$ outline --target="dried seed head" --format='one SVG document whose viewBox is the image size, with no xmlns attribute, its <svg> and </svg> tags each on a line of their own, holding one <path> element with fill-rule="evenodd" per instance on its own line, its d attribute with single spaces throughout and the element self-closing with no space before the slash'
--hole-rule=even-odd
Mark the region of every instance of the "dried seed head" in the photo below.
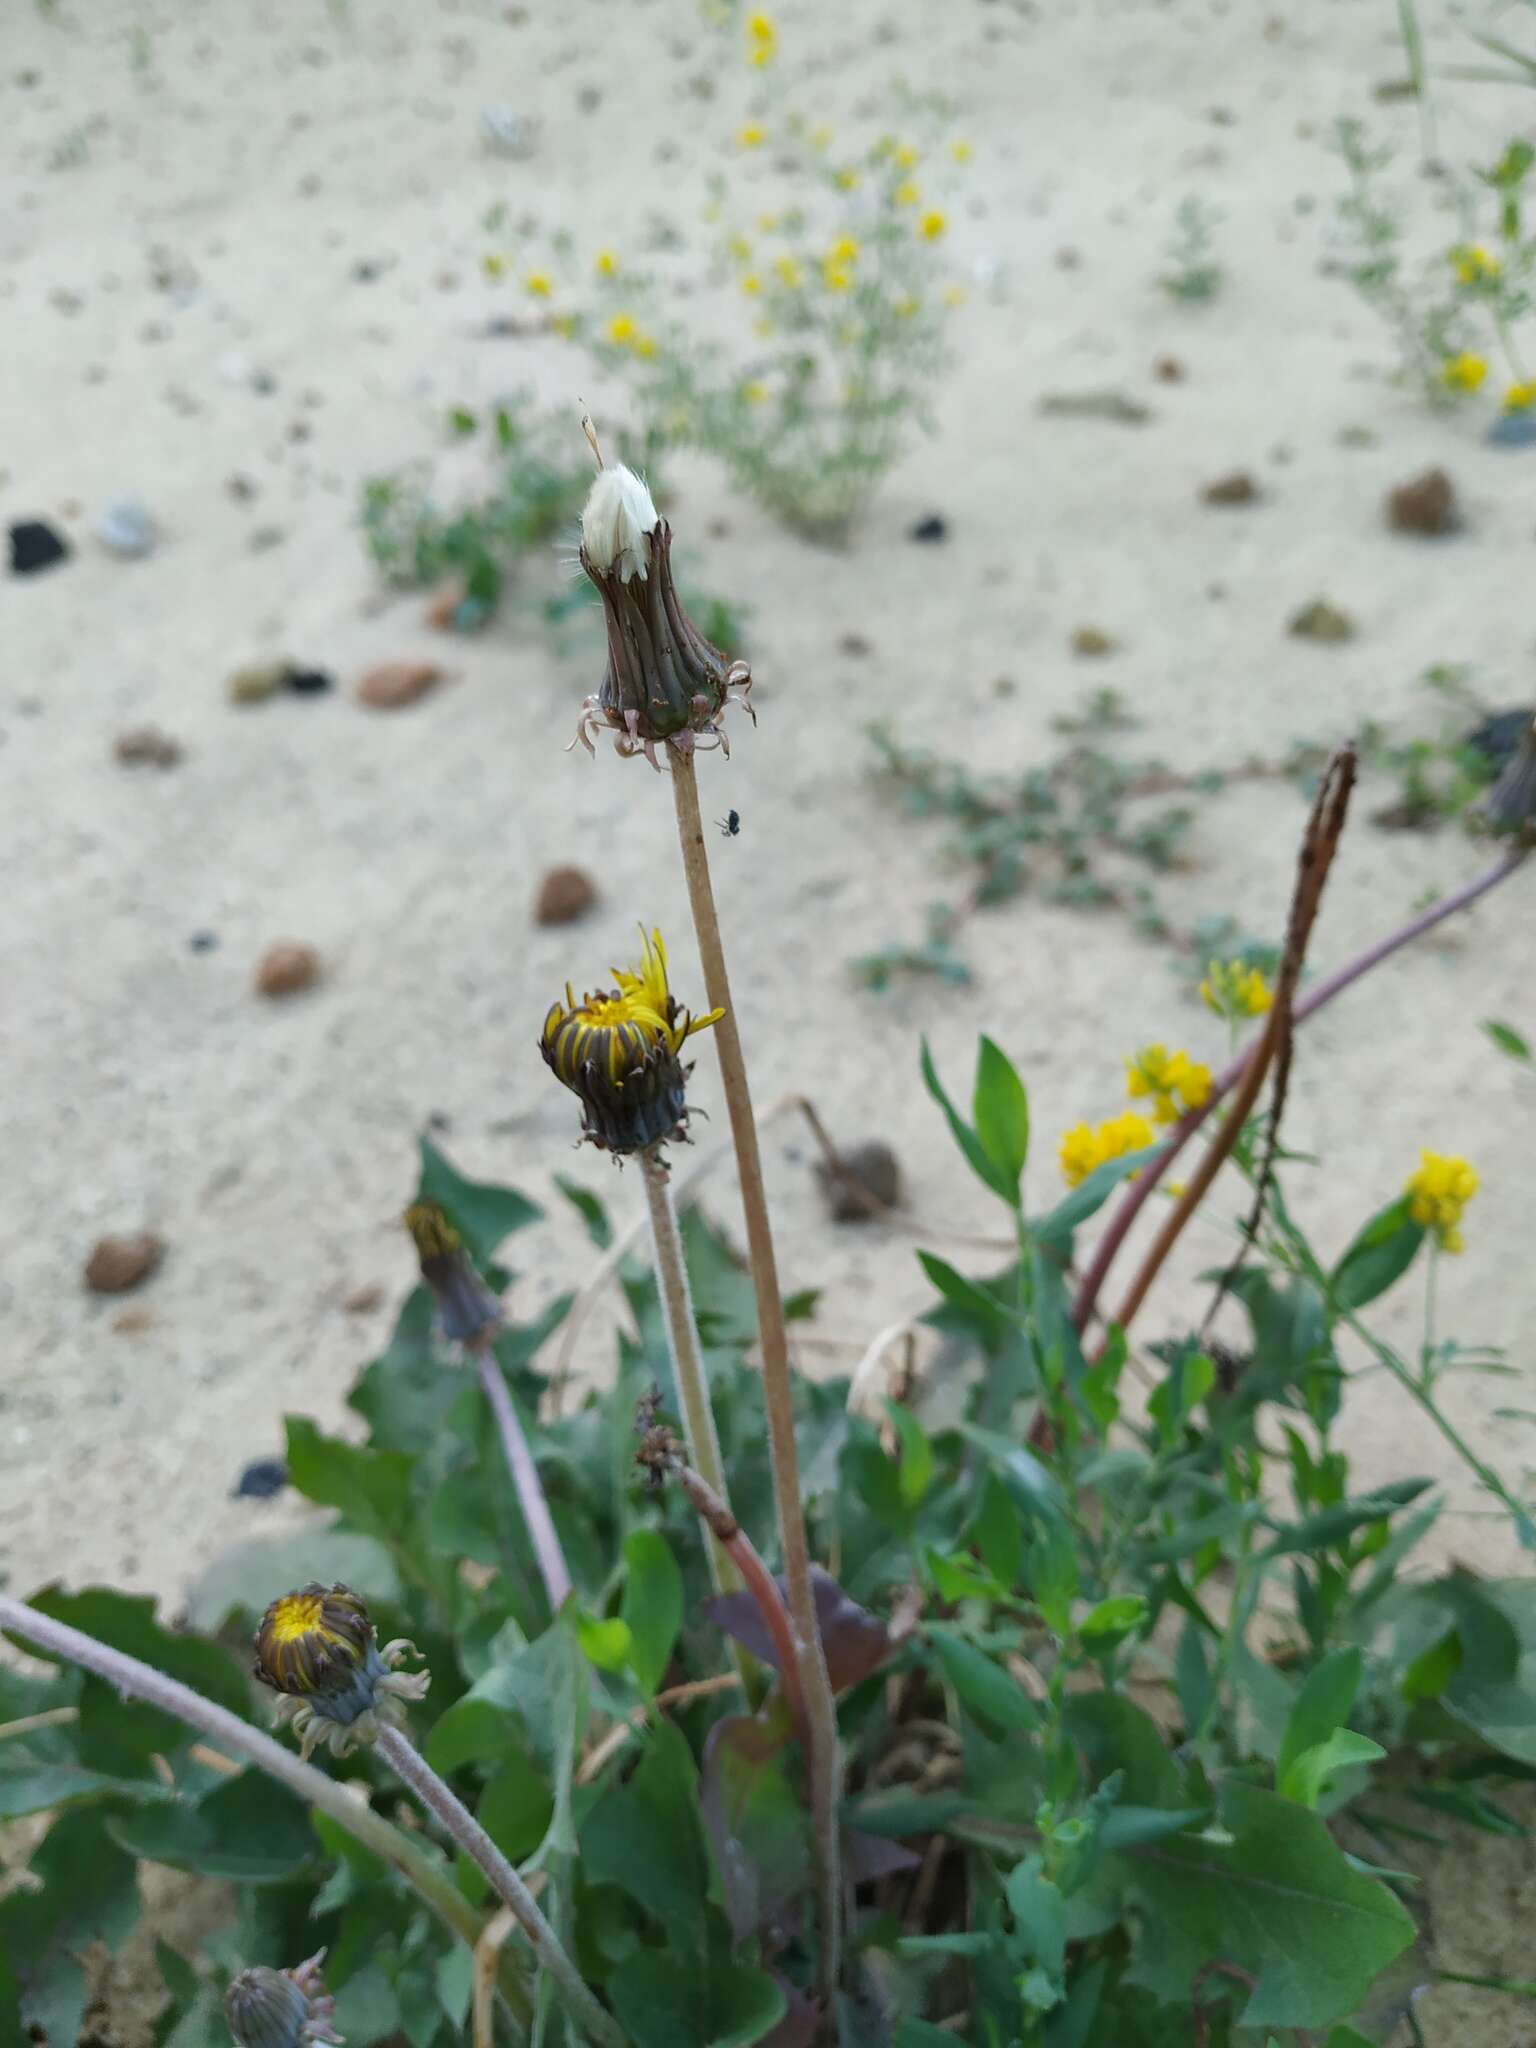
<svg viewBox="0 0 1536 2048">
<path fill-rule="evenodd" d="M 230 1982 L 225 1999 L 226 2018 L 238 2048 L 305 2048 L 314 2043 L 343 2044 L 343 2037 L 333 2030 L 334 2000 L 326 1992 L 321 1973 L 324 1949 L 289 1971 L 256 1965 L 241 1972 Z"/>
<path fill-rule="evenodd" d="M 663 742 L 684 753 L 701 744 L 726 746 L 722 720 L 732 691 L 737 689 L 750 715 L 751 668 L 716 649 L 693 625 L 677 596 L 670 565 L 671 532 L 640 479 L 620 464 L 602 468 L 583 511 L 581 565 L 603 599 L 609 656 L 600 690 L 584 702 L 576 737 L 593 753 L 592 731 L 612 729 L 621 756 L 643 752 L 658 769 L 655 745 Z"/>
<path fill-rule="evenodd" d="M 636 576 L 647 579 L 649 563 L 648 540 L 659 524 L 659 515 L 644 481 L 622 463 L 603 467 L 590 490 L 582 514 L 582 553 L 597 571 L 626 583 Z"/>
<path fill-rule="evenodd" d="M 395 1668 L 407 1656 L 420 1656 L 411 1643 L 400 1638 L 378 1649 L 375 1630 L 362 1598 L 343 1584 L 326 1588 L 315 1582 L 275 1599 L 267 1608 L 255 1637 L 254 1676 L 280 1694 L 279 1717 L 291 1721 L 305 1756 L 323 1739 L 341 1756 L 359 1741 L 372 1741 L 382 1725 L 401 1725 L 405 1703 L 423 1698 L 430 1681 L 430 1673 L 403 1674 Z"/>
<path fill-rule="evenodd" d="M 553 1073 L 582 1100 L 584 1136 L 598 1147 L 622 1156 L 664 1141 L 686 1137 L 686 1079 L 691 1070 L 679 1056 L 687 1037 L 719 1020 L 721 1009 L 693 1018 L 670 993 L 665 946 L 658 930 L 644 940 L 641 963 L 633 970 L 614 969 L 617 989 L 586 994 L 578 1005 L 568 983 L 565 1004 L 555 1003 L 547 1013 L 539 1047 Z"/>
<path fill-rule="evenodd" d="M 477 1343 L 498 1327 L 503 1319 L 501 1301 L 482 1280 L 460 1238 L 439 1205 L 421 1201 L 406 1209 L 403 1220 L 415 1243 L 422 1278 L 434 1292 L 442 1331 L 451 1340 L 468 1346 Z"/>
<path fill-rule="evenodd" d="M 1520 742 L 1483 803 L 1482 814 L 1491 830 L 1513 837 L 1522 845 L 1536 845 L 1536 715 L 1524 729 Z"/>
</svg>

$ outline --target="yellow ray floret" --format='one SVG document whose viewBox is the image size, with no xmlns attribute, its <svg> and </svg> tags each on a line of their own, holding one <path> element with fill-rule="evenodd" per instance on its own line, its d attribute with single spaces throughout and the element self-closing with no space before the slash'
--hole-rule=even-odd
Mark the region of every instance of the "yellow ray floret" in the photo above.
<svg viewBox="0 0 1536 2048">
<path fill-rule="evenodd" d="M 1425 1149 L 1420 1166 L 1406 1184 L 1411 1220 L 1433 1233 L 1442 1250 L 1458 1254 L 1464 1247 L 1460 1224 L 1464 1207 L 1478 1193 L 1479 1177 L 1466 1159 L 1456 1155 L 1441 1155 Z"/>
</svg>

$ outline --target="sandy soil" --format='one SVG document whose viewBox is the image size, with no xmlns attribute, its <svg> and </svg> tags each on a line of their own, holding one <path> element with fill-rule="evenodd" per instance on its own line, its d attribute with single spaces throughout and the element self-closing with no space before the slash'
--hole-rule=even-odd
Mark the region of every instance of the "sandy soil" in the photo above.
<svg viewBox="0 0 1536 2048">
<path fill-rule="evenodd" d="M 210 1554 L 289 1512 L 228 1497 L 246 1459 L 279 1449 L 285 1410 L 343 1424 L 343 1395 L 411 1274 L 397 1216 L 428 1119 L 465 1168 L 547 1196 L 563 1171 L 637 1212 L 639 1185 L 571 1148 L 572 1112 L 532 1046 L 550 994 L 627 956 L 637 918 L 669 931 L 682 992 L 695 983 L 667 793 L 643 766 L 562 753 L 598 650 L 561 656 L 529 613 L 446 645 L 411 598 L 382 598 L 353 523 L 361 478 L 439 449 L 443 410 L 531 382 L 551 401 L 620 401 L 555 337 L 487 338 L 510 295 L 480 275 L 483 212 L 502 199 L 530 235 L 634 247 L 656 215 L 696 238 L 706 176 L 742 85 L 702 104 L 688 81 L 714 60 L 690 5 L 344 7 L 11 4 L 0 37 L 0 515 L 55 520 L 76 552 L 49 575 L 0 584 L 0 1039 L 7 1095 L 0 1203 L 0 1564 L 13 1587 L 105 1577 L 176 1599 Z M 1221 1029 L 1181 994 L 1167 954 L 1115 920 L 1016 901 L 970 927 L 976 986 L 857 992 L 848 957 L 919 930 L 924 906 L 964 883 L 866 781 L 868 719 L 989 770 L 1027 765 L 1092 686 L 1114 683 L 1145 722 L 1126 744 L 1196 767 L 1344 735 L 1365 718 L 1428 733 L 1441 709 L 1416 679 L 1431 661 L 1469 662 L 1491 703 L 1530 701 L 1531 464 L 1393 387 L 1386 336 L 1321 262 L 1340 172 L 1324 145 L 1334 115 L 1361 111 L 1411 149 L 1412 109 L 1370 101 L 1402 68 L 1389 7 L 1367 0 L 1276 13 L 1248 4 L 848 5 L 781 11 L 812 111 L 869 131 L 903 76 L 953 94 L 976 164 L 951 239 L 972 291 L 934 439 L 916 444 L 847 553 L 817 552 L 776 529 L 705 463 L 680 466 L 673 514 L 685 582 L 748 604 L 761 727 L 703 768 L 706 804 L 744 819 L 716 863 L 759 1102 L 807 1091 L 842 1138 L 882 1133 L 903 1158 L 917 1215 L 976 1230 L 993 1222 L 916 1079 L 919 1034 L 958 1085 L 986 1027 L 1030 1077 L 1039 1137 L 1030 1194 L 1055 1199 L 1054 1134 L 1119 1107 L 1122 1054 L 1154 1036 L 1219 1059 Z M 1293 1172 L 1294 1203 L 1335 1249 L 1432 1146 L 1469 1154 L 1485 1183 L 1440 1291 L 1443 1326 L 1526 1362 L 1536 1300 L 1529 1250 L 1531 1090 L 1477 1028 L 1489 1016 L 1532 1025 L 1529 892 L 1516 885 L 1329 1012 L 1306 1036 L 1288 1135 L 1327 1163 Z M 803 1136 L 781 1125 L 767 1148 L 786 1285 L 824 1289 L 820 1334 L 848 1349 L 927 1298 L 908 1236 L 827 1229 Z M 1283 782 L 1211 799 L 1168 907 L 1278 930 L 1303 804 Z M 1381 836 L 1361 813 L 1322 916 L 1315 956 L 1330 966 L 1487 860 L 1460 837 Z M 1428 1470 L 1476 1506 L 1434 1434 L 1389 1386 L 1358 1387 L 1348 1427 L 1362 1481 Z M 1196 191 L 1218 207 L 1226 290 L 1207 307 L 1174 306 L 1155 287 L 1176 202 Z M 1387 532 L 1384 489 L 1435 462 L 1455 476 L 1466 528 L 1440 544 Z M 80 1267 L 98 1235 L 147 1227 L 167 1240 L 165 1265 L 127 1305 L 85 1292 Z M 1465 1379 L 1454 1401 L 1468 1439 L 1520 1477 L 1522 1383 Z M 240 710 L 225 695 L 232 668 L 283 652 L 336 671 L 347 689 Z M 447 658 L 456 682 L 392 717 L 360 709 L 349 684 L 377 659 Z M 580 1277 L 587 1254 L 556 1213 L 518 1242 L 525 1305 Z M 533 926 L 536 879 L 564 859 L 598 873 L 603 907 L 570 933 Z M 255 960 L 284 936 L 321 949 L 323 984 L 282 1006 L 252 996 Z M 164 529 L 148 561 L 115 560 L 89 534 L 95 512 L 118 495 L 142 496 Z M 1446 153 L 1487 159 L 1518 115 L 1488 92 L 1443 117 Z M 1041 393 L 1113 387 L 1152 407 L 1142 428 L 1038 414 Z M 521 165 L 485 148 L 478 114 L 495 102 L 539 118 L 539 148 Z M 1356 616 L 1358 637 L 1334 648 L 1287 637 L 1290 614 L 1322 593 Z M 1493 1522 L 1447 1517 L 1438 1551 L 1504 1569 L 1514 1554 Z M 114 735 L 150 720 L 187 753 L 168 773 L 116 765 Z M 1240 465 L 1261 479 L 1263 503 L 1222 513 L 1200 504 L 1201 483 Z M 1091 620 L 1125 643 L 1108 662 L 1073 660 L 1070 633 Z M 1383 1326 L 1412 1343 L 1421 1306 L 1411 1285 Z M 938 509 L 948 543 L 916 548 L 907 528 Z M 1213 1229 L 1183 1259 L 1186 1279 L 1221 1247 Z M 349 1315 L 344 1299 L 376 1281 L 385 1305 Z M 609 1340 L 594 1320 L 582 1363 L 601 1371 Z M 720 1109 L 707 1056 L 696 1099 Z"/>
</svg>

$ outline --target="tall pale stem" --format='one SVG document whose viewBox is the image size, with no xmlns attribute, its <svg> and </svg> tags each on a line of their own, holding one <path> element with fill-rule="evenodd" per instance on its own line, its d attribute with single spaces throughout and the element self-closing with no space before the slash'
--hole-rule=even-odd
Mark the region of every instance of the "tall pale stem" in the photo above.
<svg viewBox="0 0 1536 2048">
<path fill-rule="evenodd" d="M 836 1712 L 816 1617 L 802 1510 L 787 1340 L 755 1120 L 710 875 L 692 752 L 672 751 L 672 782 L 682 856 L 709 1004 L 725 1012 L 713 1029 L 737 1162 L 759 1326 L 765 1406 L 787 1592 L 809 1734 L 808 1776 L 817 1847 L 817 1885 L 821 1917 L 821 1981 L 828 1995 L 837 1983 L 840 1956 L 841 1886 L 837 1812 L 837 1737 Z"/>
<path fill-rule="evenodd" d="M 541 1574 L 552 1614 L 557 1614 L 573 1585 L 529 1444 L 523 1430 L 499 1363 L 487 1343 L 472 1347 L 479 1378 L 497 1426 L 504 1453 Z"/>
</svg>

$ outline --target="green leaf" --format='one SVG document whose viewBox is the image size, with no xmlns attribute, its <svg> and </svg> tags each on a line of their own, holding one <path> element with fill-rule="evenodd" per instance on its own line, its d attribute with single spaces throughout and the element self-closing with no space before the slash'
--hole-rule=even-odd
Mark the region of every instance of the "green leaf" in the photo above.
<svg viewBox="0 0 1536 2048">
<path fill-rule="evenodd" d="M 49 2041 L 67 2047 L 79 2037 L 88 1987 L 80 1956 L 98 1939 L 115 1952 L 137 1922 L 140 1908 L 133 1861 L 104 1833 L 101 1814 L 89 1808 L 64 1813 L 55 1821 L 30 1859 L 31 1886 L 13 1890 L 0 1901 L 0 1998 L 11 1992 L 20 2012 L 22 2028 L 39 2027 Z"/>
<path fill-rule="evenodd" d="M 965 1705 L 988 1725 L 1005 1730 L 1034 1728 L 1040 1719 L 1037 1708 L 1020 1685 L 980 1649 L 953 1630 L 939 1624 L 930 1624 L 927 1631 L 945 1676 Z"/>
<path fill-rule="evenodd" d="M 1214 1955 L 1233 1963 L 1256 1980 L 1240 2019 L 1247 2026 L 1322 2028 L 1355 2009 L 1378 1973 L 1415 1938 L 1413 1919 L 1385 1886 L 1353 1869 L 1316 1814 L 1235 1778 L 1222 1789 L 1223 1836 L 1181 1836 L 1119 1854 L 1114 1861 L 1127 1876 L 1138 1919 L 1136 1950 L 1126 1978 L 1170 2002 L 1187 2000 L 1191 1982 Z"/>
<path fill-rule="evenodd" d="M 1363 1653 L 1353 1646 L 1328 1653 L 1308 1675 L 1299 1691 L 1289 1717 L 1276 1764 L 1277 1783 L 1282 1781 L 1301 1754 L 1326 1741 L 1346 1721 L 1354 1704 L 1363 1673 Z"/>
<path fill-rule="evenodd" d="M 324 1436 L 309 1417 L 289 1415 L 285 1419 L 288 1464 L 291 1483 L 302 1495 L 323 1505 L 335 1507 L 360 1531 L 392 1546 L 401 1543 L 407 1521 L 412 1461 L 405 1453 L 373 1450 Z"/>
<path fill-rule="evenodd" d="M 64 1809 L 108 1797 L 127 1798 L 135 1802 L 154 1801 L 170 1797 L 169 1791 L 155 1780 L 127 1778 L 93 1770 L 69 1760 L 46 1760 L 30 1754 L 27 1742 L 15 1739 L 0 1744 L 0 1822 L 16 1820 L 30 1814 Z"/>
<path fill-rule="evenodd" d="M 785 1764 L 786 1730 L 778 1716 L 731 1715 L 716 1722 L 706 1739 L 701 1777 L 701 1807 L 721 1877 L 727 1911 L 737 1943 L 782 1925 L 791 1903 L 805 1895 L 813 1883 L 808 1813 L 790 1783 Z"/>
<path fill-rule="evenodd" d="M 1030 1222 L 1029 1231 L 1035 1241 L 1058 1251 L 1070 1248 L 1076 1227 L 1097 1212 L 1122 1182 L 1161 1154 L 1165 1147 L 1164 1141 L 1109 1160 L 1091 1172 L 1050 1211 Z"/>
<path fill-rule="evenodd" d="M 1079 1633 L 1085 1638 L 1122 1637 L 1141 1625 L 1148 1610 L 1148 1601 L 1142 1595 L 1117 1595 L 1098 1602 L 1079 1624 Z"/>
<path fill-rule="evenodd" d="M 659 1531 L 644 1528 L 631 1531 L 624 1544 L 626 1575 L 620 1610 L 631 1635 L 629 1661 L 642 1690 L 651 1695 L 657 1690 L 669 1664 L 684 1618 L 684 1591 L 682 1574 L 669 1544 Z"/>
<path fill-rule="evenodd" d="M 1005 1895 L 1016 1925 L 1016 1935 L 1024 1960 L 1038 1963 L 1053 1979 L 1059 1979 L 1064 1965 L 1066 1942 L 1066 1904 L 1059 1886 L 1044 1876 L 1040 1857 L 1034 1854 L 1017 1864 L 1006 1882 Z"/>
<path fill-rule="evenodd" d="M 475 1182 L 464 1177 L 424 1134 L 420 1139 L 421 1173 L 416 1200 L 436 1203 L 446 1212 L 476 1263 L 483 1268 L 491 1263 L 499 1246 L 510 1234 L 542 1218 L 543 1210 L 516 1191 L 493 1184 Z"/>
<path fill-rule="evenodd" d="M 898 1488 L 901 1501 L 909 1509 L 915 1509 L 927 1492 L 933 1474 L 934 1458 L 932 1445 L 921 1423 L 911 1410 L 896 1401 L 886 1400 L 884 1405 L 899 1439 L 900 1449 Z"/>
<path fill-rule="evenodd" d="M 375 1607 L 396 1606 L 401 1596 L 399 1576 L 389 1552 L 374 1536 L 312 1524 L 285 1536 L 252 1540 L 221 1551 L 194 1583 L 187 1597 L 188 1619 L 199 1630 L 215 1634 L 234 1616 L 243 1623 L 259 1617 L 276 1591 L 298 1586 L 310 1580 L 348 1585 Z"/>
<path fill-rule="evenodd" d="M 1409 1197 L 1402 1196 L 1368 1220 L 1339 1260 L 1329 1280 L 1329 1294 L 1340 1309 L 1358 1310 L 1383 1294 L 1409 1269 L 1424 1239 L 1425 1229 L 1411 1219 Z"/>
<path fill-rule="evenodd" d="M 591 1241 L 598 1250 L 607 1250 L 613 1239 L 612 1227 L 605 1205 L 595 1193 L 566 1177 L 557 1175 L 554 1184 L 581 1216 Z"/>
<path fill-rule="evenodd" d="M 533 1855 L 545 1838 L 553 1813 L 553 1793 L 548 1778 L 525 1757 L 509 1762 L 489 1781 L 481 1797 L 475 1816 L 503 1853 L 516 1865 Z"/>
<path fill-rule="evenodd" d="M 988 1470 L 985 1475 L 982 1497 L 969 1532 L 987 1568 L 1001 1585 L 1010 1590 L 1020 1584 L 1023 1569 L 1024 1539 L 1020 1515 L 1007 1486 L 995 1471 Z"/>
<path fill-rule="evenodd" d="M 679 2048 L 683 2042 L 700 2048 L 748 2048 L 768 2034 L 785 2014 L 785 1997 L 780 1987 L 768 1973 L 721 1958 L 705 1971 L 670 1953 L 642 1949 L 620 1966 L 609 1980 L 608 1988 L 620 2020 L 637 2048 Z"/>
<path fill-rule="evenodd" d="M 1332 1778 L 1340 1771 L 1382 1760 L 1387 1753 L 1380 1745 L 1347 1729 L 1334 1729 L 1326 1739 L 1296 1756 L 1279 1779 L 1278 1790 L 1282 1796 L 1310 1808 L 1317 1807 Z"/>
<path fill-rule="evenodd" d="M 977 1329 L 982 1343 L 996 1345 L 1019 1325 L 1019 1313 L 979 1283 L 970 1280 L 937 1255 L 920 1250 L 917 1256 L 925 1274 L 946 1300 L 954 1304 Z"/>
<path fill-rule="evenodd" d="M 704 1903 L 710 1877 L 699 1811 L 697 1773 L 683 1733 L 670 1721 L 661 1721 L 650 1731 L 641 1761 L 627 1782 L 610 1788 L 587 1815 L 580 1836 L 583 1875 L 588 1883 L 616 1883 L 666 1929 L 686 1968 L 689 1954 L 701 1954 Z M 674 2041 L 687 2038 L 680 2023 Z"/>
<path fill-rule="evenodd" d="M 1495 1046 L 1513 1059 L 1529 1063 L 1533 1057 L 1530 1043 L 1511 1026 L 1497 1020 L 1484 1020 L 1482 1027 Z"/>
<path fill-rule="evenodd" d="M 632 1637 L 628 1624 L 622 1619 L 604 1619 L 581 1614 L 577 1621 L 577 1635 L 584 1655 L 600 1670 L 614 1672 L 624 1669 L 631 1661 Z"/>
<path fill-rule="evenodd" d="M 923 1039 L 921 1053 L 921 1072 L 927 1091 L 943 1112 L 956 1142 L 971 1168 L 988 1188 L 1011 1206 L 1016 1205 L 1016 1184 L 996 1165 L 975 1131 L 961 1118 L 950 1101 L 938 1077 L 926 1039 Z"/>
<path fill-rule="evenodd" d="M 983 1035 L 979 1040 L 972 1109 L 976 1135 L 983 1150 L 1017 1203 L 1020 1181 L 1028 1155 L 1030 1123 L 1027 1089 L 1008 1058 L 991 1039 Z"/>
<path fill-rule="evenodd" d="M 275 1883 L 302 1868 L 317 1852 L 316 1839 L 303 1806 L 287 1797 L 276 1797 L 266 1774 L 252 1769 L 224 1782 L 198 1804 L 182 1801 L 160 1805 L 109 1823 L 109 1831 L 118 1844 L 135 1856 L 216 1878 L 251 1884 Z"/>
</svg>

